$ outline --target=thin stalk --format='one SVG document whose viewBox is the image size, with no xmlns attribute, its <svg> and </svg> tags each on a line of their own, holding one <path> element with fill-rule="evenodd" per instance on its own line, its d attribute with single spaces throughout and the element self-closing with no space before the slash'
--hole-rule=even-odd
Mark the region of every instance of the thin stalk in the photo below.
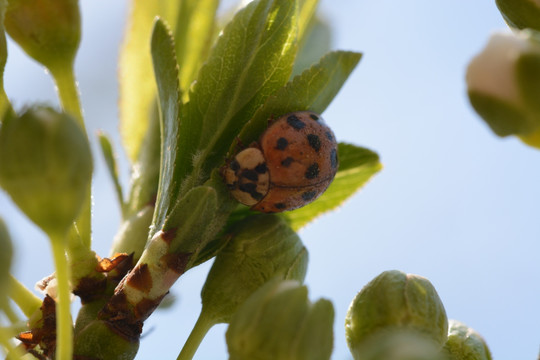
<svg viewBox="0 0 540 360">
<path fill-rule="evenodd" d="M 85 130 L 85 127 L 77 82 L 75 76 L 73 66 L 72 64 L 67 64 L 64 66 L 59 66 L 56 68 L 50 70 L 55 81 L 58 94 L 63 111 L 72 115 L 79 123 L 81 127 Z"/>
<path fill-rule="evenodd" d="M 70 272 L 65 253 L 64 238 L 60 237 L 51 237 L 51 241 L 54 260 L 56 270 L 56 274 L 58 297 L 56 305 L 56 329 L 57 339 L 56 360 L 72 360 L 73 345 L 72 343 L 73 335 L 73 329 L 70 308 L 70 288 L 69 286 Z"/>
<path fill-rule="evenodd" d="M 24 314 L 26 317 L 30 318 L 35 312 L 39 310 L 43 302 L 27 288 L 14 277 L 10 274 L 9 283 L 9 297 L 14 301 Z"/>
<path fill-rule="evenodd" d="M 49 69 L 55 81 L 57 90 L 61 105 L 63 111 L 73 116 L 86 134 L 86 131 L 81 104 L 78 87 L 74 72 L 73 63 L 70 62 L 57 67 Z M 88 191 L 88 196 L 80 214 L 76 222 L 78 231 L 84 244 L 89 248 L 91 244 L 91 187 L 89 184 Z"/>
<path fill-rule="evenodd" d="M 191 360 L 195 354 L 202 341 L 210 329 L 215 323 L 209 318 L 204 315 L 202 311 L 195 325 L 182 349 L 180 353 L 177 358 L 177 360 Z"/>
</svg>

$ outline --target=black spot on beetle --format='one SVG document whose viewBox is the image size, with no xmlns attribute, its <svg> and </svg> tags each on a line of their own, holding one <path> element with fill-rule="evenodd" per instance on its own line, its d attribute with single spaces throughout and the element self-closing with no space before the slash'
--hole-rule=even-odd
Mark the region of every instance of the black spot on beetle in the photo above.
<svg viewBox="0 0 540 360">
<path fill-rule="evenodd" d="M 316 191 L 306 191 L 301 195 L 303 200 L 306 201 L 311 201 L 315 196 L 317 194 Z"/>
<path fill-rule="evenodd" d="M 319 173 L 319 167 L 318 163 L 314 163 L 310 165 L 305 173 L 305 178 L 310 179 L 314 179 L 318 177 Z"/>
<path fill-rule="evenodd" d="M 331 141 L 335 140 L 334 139 L 333 136 L 331 132 L 327 131 L 325 134 L 327 138 Z"/>
<path fill-rule="evenodd" d="M 239 190 L 247 193 L 254 199 L 260 201 L 264 196 L 260 193 L 256 191 L 257 184 L 253 183 L 246 183 L 244 184 L 240 184 L 239 189 Z"/>
<path fill-rule="evenodd" d="M 284 203 L 276 203 L 275 202 L 274 207 L 280 210 L 284 209 L 286 208 L 286 204 Z"/>
<path fill-rule="evenodd" d="M 311 114 L 309 115 L 314 121 L 318 121 L 319 119 L 319 117 L 318 116 L 314 114 Z"/>
<path fill-rule="evenodd" d="M 300 130 L 304 128 L 305 127 L 305 123 L 300 120 L 296 115 L 289 115 L 287 119 L 287 123 L 292 127 L 297 130 Z"/>
<path fill-rule="evenodd" d="M 282 137 L 278 139 L 276 145 L 276 149 L 281 150 L 285 150 L 287 148 L 288 144 L 288 140 L 285 138 Z"/>
<path fill-rule="evenodd" d="M 289 167 L 292 163 L 295 160 L 292 157 L 289 157 L 285 158 L 285 159 L 281 161 L 281 165 L 285 167 Z"/>
<path fill-rule="evenodd" d="M 311 147 L 316 151 L 318 152 L 319 151 L 321 146 L 321 142 L 319 136 L 312 134 L 308 134 L 307 137 L 308 142 Z"/>
<path fill-rule="evenodd" d="M 254 170 L 248 169 L 244 169 L 240 175 L 240 176 L 252 181 L 254 181 L 254 182 L 258 180 L 258 175 L 256 171 Z"/>
<path fill-rule="evenodd" d="M 239 165 L 238 161 L 234 160 L 229 164 L 229 168 L 234 171 L 236 172 L 237 171 L 240 169 L 240 163 Z"/>
<path fill-rule="evenodd" d="M 335 148 L 331 151 L 330 155 L 330 159 L 332 168 L 335 169 L 337 168 L 338 164 L 337 152 Z"/>
<path fill-rule="evenodd" d="M 259 174 L 263 174 L 267 172 L 267 168 L 266 163 L 260 163 L 262 164 L 258 164 L 255 168 L 255 171 Z"/>
</svg>

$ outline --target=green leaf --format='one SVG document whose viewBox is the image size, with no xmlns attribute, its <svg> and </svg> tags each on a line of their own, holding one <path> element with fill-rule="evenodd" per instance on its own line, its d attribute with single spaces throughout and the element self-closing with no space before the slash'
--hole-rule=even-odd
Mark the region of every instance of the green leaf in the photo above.
<svg viewBox="0 0 540 360">
<path fill-rule="evenodd" d="M 239 137 L 241 143 L 246 144 L 256 141 L 268 125 L 268 120 L 295 111 L 309 110 L 321 114 L 337 94 L 346 80 L 361 58 L 361 54 L 352 52 L 336 51 L 326 55 L 318 63 L 295 78 L 269 98 L 264 105 L 255 114 L 242 130 Z"/>
<path fill-rule="evenodd" d="M 217 8 L 219 4 L 219 0 L 182 0 L 180 4 L 177 26 L 175 32 L 176 51 L 179 68 L 180 89 L 187 98 L 189 88 L 191 84 L 196 78 L 197 73 L 208 54 L 212 42 L 215 25 L 215 16 Z"/>
<path fill-rule="evenodd" d="M 144 136 L 148 128 L 148 122 L 156 92 L 156 85 L 153 77 L 150 50 L 150 37 L 155 17 L 161 15 L 172 27 L 176 24 L 175 19 L 178 12 L 179 2 L 166 0 L 133 0 L 131 7 L 124 43 L 120 54 L 119 65 L 119 76 L 120 80 L 119 89 L 120 96 L 119 105 L 121 118 L 120 127 L 122 138 L 127 153 L 132 162 L 137 159 Z"/>
<path fill-rule="evenodd" d="M 299 0 L 299 4 L 298 27 L 298 38 L 299 42 L 303 42 L 304 36 L 307 32 L 314 17 L 319 1 L 320 0 Z"/>
<path fill-rule="evenodd" d="M 4 28 L 4 16 L 7 4 L 7 0 L 0 0 L 0 124 L 1 124 L 5 113 L 7 109 L 11 108 L 11 106 L 4 89 L 4 71 L 5 65 L 7 61 L 7 46 L 5 33 Z"/>
<path fill-rule="evenodd" d="M 251 3 L 240 11 L 223 31 L 207 62 L 202 68 L 189 96 L 190 101 L 184 108 L 181 118 L 180 147 L 178 151 L 182 156 L 178 165 L 178 181 L 182 181 L 193 172 L 190 182 L 183 191 L 188 190 L 190 186 L 202 183 L 207 179 L 212 170 L 223 163 L 227 150 L 244 124 L 262 104 L 267 97 L 285 84 L 290 75 L 296 49 L 295 41 L 296 33 L 296 1 L 286 0 L 259 0 Z"/>
<path fill-rule="evenodd" d="M 331 47 L 331 30 L 329 25 L 317 16 L 312 19 L 305 36 L 302 40 L 295 62 L 291 79 L 300 74 L 305 70 L 317 63 L 319 59 L 329 52 Z"/>
<path fill-rule="evenodd" d="M 161 155 L 159 185 L 153 224 L 154 231 L 160 230 L 165 219 L 175 204 L 179 184 L 175 179 L 176 166 L 178 161 L 179 133 L 179 125 L 178 118 L 180 106 L 180 96 L 178 78 L 178 69 L 173 38 L 169 30 L 161 19 L 157 19 L 155 23 L 151 41 L 151 51 L 158 91 L 161 116 Z"/>
<path fill-rule="evenodd" d="M 323 195 L 313 203 L 299 209 L 289 212 L 283 214 L 290 222 L 291 227 L 296 231 L 304 226 L 315 218 L 326 212 L 333 210 L 341 204 L 358 190 L 375 174 L 382 168 L 377 154 L 367 149 L 344 143 L 338 143 L 339 169 L 332 183 Z"/>
<path fill-rule="evenodd" d="M 109 137 L 105 134 L 99 131 L 98 136 L 99 142 L 103 155 L 105 159 L 108 171 L 113 181 L 116 193 L 120 206 L 122 210 L 122 214 L 124 214 L 124 209 L 125 205 L 123 199 L 123 192 L 122 187 L 119 180 L 118 170 L 114 151 Z"/>
</svg>

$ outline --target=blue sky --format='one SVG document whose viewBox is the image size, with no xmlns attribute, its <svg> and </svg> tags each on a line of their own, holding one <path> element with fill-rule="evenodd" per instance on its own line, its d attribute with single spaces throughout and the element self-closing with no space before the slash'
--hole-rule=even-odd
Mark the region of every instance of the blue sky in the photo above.
<svg viewBox="0 0 540 360">
<path fill-rule="evenodd" d="M 364 52 L 364 57 L 336 99 L 323 115 L 339 140 L 367 147 L 378 152 L 384 165 L 384 170 L 338 210 L 319 219 L 300 233 L 310 253 L 310 263 L 306 281 L 312 299 L 329 298 L 336 308 L 334 360 L 350 359 L 344 338 L 343 324 L 348 305 L 358 291 L 383 270 L 396 269 L 424 276 L 431 280 L 445 305 L 448 316 L 467 323 L 485 336 L 495 359 L 535 359 L 540 343 L 540 264 L 540 152 L 524 145 L 516 139 L 498 139 L 473 112 L 467 101 L 464 77 L 467 63 L 486 43 L 490 33 L 506 27 L 492 0 L 408 1 L 321 0 L 321 12 L 334 29 L 334 48 Z M 116 71 L 116 60 L 124 22 L 126 1 L 82 0 L 83 39 L 76 67 L 90 133 L 100 128 L 111 134 L 119 149 Z M 209 266 L 205 264 L 182 277 L 173 289 L 179 300 L 172 310 L 156 312 L 146 324 L 138 359 L 149 359 L 158 354 L 164 359 L 175 359 L 200 310 L 199 292 Z M 0 194 L 0 215 L 5 218 L 16 241 L 17 263 L 14 272 L 29 286 L 52 271 L 49 246 L 43 235 L 10 205 L 6 195 Z M 52 82 L 40 67 L 24 57 L 16 47 L 10 46 L 6 77 L 6 91 L 17 107 L 32 101 L 56 102 Z M 104 256 L 118 225 L 119 214 L 101 156 L 96 152 L 96 177 L 94 183 L 94 248 Z M 226 326 L 219 326 L 210 331 L 195 359 L 227 359 L 223 334 Z M 122 167 L 123 180 L 127 183 L 128 168 L 124 160 Z"/>
</svg>

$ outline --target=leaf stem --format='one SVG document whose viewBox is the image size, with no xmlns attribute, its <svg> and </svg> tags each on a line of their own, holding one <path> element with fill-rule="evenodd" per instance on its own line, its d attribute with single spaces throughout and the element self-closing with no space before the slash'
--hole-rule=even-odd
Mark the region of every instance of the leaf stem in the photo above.
<svg viewBox="0 0 540 360">
<path fill-rule="evenodd" d="M 70 290 L 69 286 L 70 272 L 65 253 L 65 238 L 61 237 L 55 237 L 51 236 L 51 241 L 56 273 L 57 287 L 58 297 L 56 305 L 56 327 L 57 339 L 56 360 L 72 360 L 73 345 L 72 342 L 73 334 L 73 330 L 70 309 Z"/>
<path fill-rule="evenodd" d="M 81 104 L 78 87 L 74 71 L 73 62 L 71 62 L 49 69 L 55 82 L 62 109 L 65 112 L 73 116 L 86 134 L 86 131 Z M 78 231 L 85 245 L 90 248 L 91 236 L 91 186 L 88 187 L 88 196 L 80 214 L 76 221 Z"/>
<path fill-rule="evenodd" d="M 14 301 L 24 314 L 26 317 L 30 318 L 35 312 L 39 310 L 42 304 L 42 301 L 12 275 L 10 275 L 9 282 L 9 297 Z"/>
<path fill-rule="evenodd" d="M 75 118 L 79 123 L 81 127 L 85 130 L 85 126 L 82 111 L 78 87 L 74 72 L 73 65 L 71 64 L 67 64 L 64 66 L 60 66 L 49 69 L 55 81 L 58 94 L 63 111 L 75 117 Z"/>
<path fill-rule="evenodd" d="M 204 315 L 202 311 L 196 323 L 183 347 L 180 353 L 177 358 L 177 360 L 191 360 L 195 354 L 199 346 L 209 330 L 215 324 L 211 319 Z"/>
</svg>

